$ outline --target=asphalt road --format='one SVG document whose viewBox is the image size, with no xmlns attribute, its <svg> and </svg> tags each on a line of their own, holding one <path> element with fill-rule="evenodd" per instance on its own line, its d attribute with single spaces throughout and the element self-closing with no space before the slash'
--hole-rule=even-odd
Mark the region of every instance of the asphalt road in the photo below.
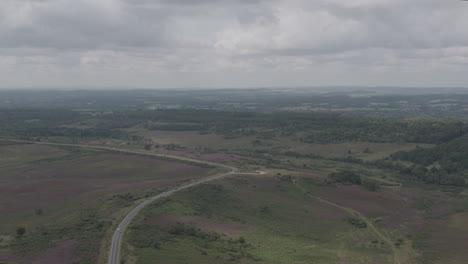
<svg viewBox="0 0 468 264">
<path fill-rule="evenodd" d="M 147 205 L 159 199 L 169 196 L 174 193 L 194 186 L 225 177 L 235 174 L 252 175 L 258 175 L 265 174 L 265 172 L 251 173 L 239 173 L 237 168 L 228 165 L 212 162 L 193 159 L 176 156 L 151 153 L 119 149 L 108 147 L 93 146 L 87 145 L 74 144 L 39 142 L 22 140 L 6 139 L 0 139 L 0 140 L 13 142 L 45 145 L 75 147 L 105 150 L 116 152 L 152 156 L 166 158 L 170 158 L 175 160 L 188 161 L 196 163 L 203 164 L 229 169 L 231 171 L 207 178 L 182 186 L 177 187 L 171 190 L 161 193 L 144 201 L 138 205 L 128 214 L 124 218 L 115 231 L 112 240 L 108 264 L 119 264 L 120 258 L 120 253 L 122 238 L 126 228 L 137 214 Z"/>
<path fill-rule="evenodd" d="M 141 203 L 130 212 L 122 221 L 114 233 L 112 240 L 111 250 L 110 251 L 109 264 L 118 264 L 120 259 L 120 249 L 121 245 L 122 237 L 126 228 L 130 223 L 135 216 L 146 206 L 151 203 L 161 198 L 163 198 L 181 190 L 185 189 L 204 183 L 214 180 L 222 178 L 237 173 L 237 169 L 232 167 L 232 171 L 227 173 L 208 178 L 179 187 L 173 189 L 165 192 L 146 200 Z"/>
</svg>

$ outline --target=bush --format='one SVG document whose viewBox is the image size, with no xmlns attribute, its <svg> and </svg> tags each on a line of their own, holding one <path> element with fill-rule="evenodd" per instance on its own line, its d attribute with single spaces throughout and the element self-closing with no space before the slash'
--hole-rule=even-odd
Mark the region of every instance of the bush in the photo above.
<svg viewBox="0 0 468 264">
<path fill-rule="evenodd" d="M 19 227 L 18 229 L 17 227 L 16 234 L 19 236 L 17 237 L 21 237 L 26 233 L 26 229 L 23 227 Z"/>
<path fill-rule="evenodd" d="M 380 186 L 379 182 L 374 180 L 368 179 L 366 179 L 362 181 L 362 184 L 365 189 L 370 191 L 375 192 L 379 191 L 381 187 Z"/>
<path fill-rule="evenodd" d="M 348 170 L 344 170 L 346 171 L 342 171 L 330 174 L 329 177 L 336 182 L 350 184 L 354 184 L 359 185 L 361 184 L 361 180 L 360 176 L 353 172 Z"/>
<path fill-rule="evenodd" d="M 354 226 L 360 228 L 367 228 L 367 224 L 361 218 L 353 217 L 348 217 L 344 219 L 346 220 L 345 221 Z"/>
</svg>

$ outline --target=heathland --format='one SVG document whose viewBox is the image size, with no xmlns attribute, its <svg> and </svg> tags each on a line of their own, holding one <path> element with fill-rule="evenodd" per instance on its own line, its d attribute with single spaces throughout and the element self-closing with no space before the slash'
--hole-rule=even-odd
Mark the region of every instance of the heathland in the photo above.
<svg viewBox="0 0 468 264">
<path fill-rule="evenodd" d="M 283 100 L 272 91 L 266 99 L 249 97 L 249 91 L 231 93 L 223 92 L 210 99 L 204 91 L 198 95 L 209 103 L 179 94 L 162 93 L 161 97 L 174 106 L 144 104 L 138 109 L 136 98 L 113 100 L 97 99 L 91 103 L 88 97 L 76 98 L 73 105 L 27 105 L 27 98 L 12 97 L 8 106 L 4 101 L 0 116 L 0 263 L 106 263 L 111 235 L 124 215 L 145 198 L 193 181 L 219 173 L 221 169 L 196 163 L 121 152 L 127 150 L 176 156 L 216 162 L 237 167 L 241 172 L 262 171 L 268 173 L 256 175 L 236 175 L 184 190 L 150 205 L 139 214 L 124 235 L 122 263 L 399 263 L 463 263 L 468 257 L 464 242 L 468 237 L 468 205 L 466 183 L 468 164 L 468 123 L 464 118 L 464 96 L 428 94 L 417 99 L 411 95 L 352 96 L 348 95 L 309 95 L 311 104 L 326 104 L 335 110 L 326 112 L 313 110 L 273 109 L 273 105 L 288 105 L 300 99 L 295 95 Z M 342 109 L 347 99 L 358 106 L 373 104 L 379 111 Z M 99 149 L 25 143 L 52 142 L 91 146 L 106 146 L 107 150 Z M 236 108 L 225 107 L 244 97 L 263 106 L 254 109 L 245 104 Z M 458 101 L 450 105 L 439 103 L 456 97 Z M 378 100 L 391 105 L 384 109 Z M 64 92 L 58 97 L 68 98 Z"/>
</svg>

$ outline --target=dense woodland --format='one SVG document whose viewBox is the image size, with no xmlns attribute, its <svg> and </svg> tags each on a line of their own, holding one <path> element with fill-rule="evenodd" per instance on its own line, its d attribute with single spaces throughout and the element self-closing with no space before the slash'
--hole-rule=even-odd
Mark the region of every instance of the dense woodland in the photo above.
<svg viewBox="0 0 468 264">
<path fill-rule="evenodd" d="M 450 173 L 456 173 L 468 169 L 468 139 L 467 135 L 453 140 L 439 145 L 433 148 L 418 148 L 412 151 L 406 152 L 398 152 L 392 155 L 392 159 L 407 161 L 426 166 L 431 166 L 432 171 L 442 169 Z"/>
<path fill-rule="evenodd" d="M 140 126 L 150 130 L 189 131 L 197 131 L 201 133 L 213 133 L 223 135 L 227 137 L 238 137 L 255 135 L 261 138 L 269 138 L 291 136 L 296 140 L 307 143 L 373 142 L 407 142 L 437 144 L 445 143 L 462 136 L 468 132 L 468 122 L 452 119 L 429 118 L 409 119 L 383 119 L 349 116 L 343 114 L 297 113 L 283 113 L 269 114 L 249 112 L 226 112 L 202 110 L 152 110 L 98 113 L 79 112 L 70 110 L 51 110 L 35 109 L 33 110 L 0 110 L 1 135 L 12 135 L 29 137 L 42 136 L 95 137 L 106 137 L 121 138 L 127 136 L 121 129 Z"/>
</svg>

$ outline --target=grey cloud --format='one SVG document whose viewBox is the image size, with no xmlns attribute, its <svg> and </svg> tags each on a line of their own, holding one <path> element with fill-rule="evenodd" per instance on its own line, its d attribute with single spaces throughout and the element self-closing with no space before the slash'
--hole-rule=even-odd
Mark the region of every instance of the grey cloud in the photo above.
<svg viewBox="0 0 468 264">
<path fill-rule="evenodd" d="M 468 31 L 460 29 L 468 27 L 468 20 L 466 16 L 468 9 L 468 5 L 464 5 L 458 1 L 447 3 L 443 1 L 401 1 L 397 0 L 379 4 L 376 0 L 374 4 L 362 5 L 354 5 L 350 6 L 322 1 L 303 1 L 303 8 L 307 14 L 302 16 L 310 18 L 301 24 L 295 25 L 304 29 L 290 36 L 290 45 L 275 45 L 273 40 L 270 46 L 263 49 L 253 49 L 250 53 L 269 54 L 283 56 L 311 56 L 326 53 L 338 53 L 353 50 L 362 50 L 375 48 L 405 50 L 436 48 L 444 48 L 460 46 L 468 46 Z M 278 14 L 277 18 L 271 26 L 271 34 L 283 34 L 282 29 L 285 18 Z M 329 21 L 323 20 L 323 13 L 330 17 Z M 244 42 L 239 41 L 239 45 L 249 45 L 248 41 Z"/>
<path fill-rule="evenodd" d="M 305 82 L 310 73 L 324 69 L 337 73 L 348 71 L 372 72 L 377 68 L 381 71 L 396 74 L 411 67 L 421 70 L 448 72 L 453 69 L 466 70 L 468 58 L 468 2 L 437 0 L 182 0 L 1 0 L 0 5 L 0 78 L 5 79 L 5 83 L 15 83 L 14 76 L 28 73 L 41 82 L 47 82 L 47 74 L 61 75 L 60 80 L 82 81 L 81 77 L 91 75 L 89 83 L 97 74 L 110 83 L 112 74 L 129 77 L 129 83 L 139 76 L 150 87 L 153 76 L 159 76 L 167 86 L 174 86 L 182 80 L 170 80 L 169 73 L 197 72 L 201 83 L 208 82 L 209 75 L 200 72 L 220 73 L 229 87 L 235 76 L 245 76 L 236 71 L 252 72 L 244 81 L 250 84 L 258 72 L 259 83 L 269 83 L 268 72 L 297 71 L 290 83 L 296 83 L 302 71 Z"/>
<path fill-rule="evenodd" d="M 94 4 L 90 1 L 79 1 L 64 0 L 60 1 L 43 1 L 32 6 L 25 5 L 15 10 L 18 14 L 13 13 L 9 14 L 10 20 L 0 24 L 0 47 L 19 47 L 23 46 L 40 48 L 79 49 L 90 49 L 125 46 L 137 47 L 152 46 L 159 46 L 164 44 L 166 36 L 164 21 L 159 15 L 163 14 L 163 10 L 153 10 L 151 19 L 146 15 L 121 5 L 104 5 Z M 15 18 L 22 13 L 28 17 L 23 20 Z"/>
<path fill-rule="evenodd" d="M 186 32 L 175 32 L 171 25 L 177 22 L 179 18 L 198 20 L 197 16 L 210 16 L 224 10 L 229 19 L 229 12 L 234 11 L 233 17 L 238 16 L 239 20 L 246 22 L 254 19 L 260 15 L 260 11 L 251 7 L 262 2 L 261 0 L 252 1 L 242 0 L 167 0 L 159 1 L 137 0 L 25 0 L 19 1 L 11 0 L 0 3 L 0 16 L 5 18 L 0 20 L 0 47 L 29 47 L 69 49 L 91 49 L 129 47 L 144 47 L 177 46 L 178 42 L 172 39 L 173 35 L 182 34 Z M 263 12 L 262 16 L 267 17 L 269 13 Z"/>
</svg>

